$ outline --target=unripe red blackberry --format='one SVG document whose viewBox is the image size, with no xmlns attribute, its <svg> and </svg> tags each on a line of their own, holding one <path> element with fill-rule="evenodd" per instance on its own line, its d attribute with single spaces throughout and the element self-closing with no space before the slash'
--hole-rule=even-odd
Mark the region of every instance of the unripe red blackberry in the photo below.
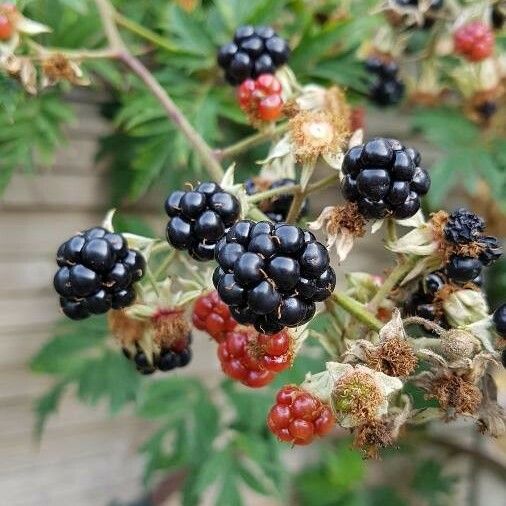
<svg viewBox="0 0 506 506">
<path fill-rule="evenodd" d="M 472 21 L 458 28 L 454 34 L 454 38 L 455 52 L 463 56 L 468 60 L 474 62 L 482 61 L 492 55 L 495 43 L 495 37 L 490 27 L 481 21 Z"/>
<path fill-rule="evenodd" d="M 229 308 L 220 298 L 216 291 L 212 291 L 199 297 L 196 301 L 193 309 L 192 320 L 194 326 L 198 329 L 206 332 L 218 342 L 224 340 L 228 332 L 234 330 L 237 324 L 231 315 Z"/>
</svg>

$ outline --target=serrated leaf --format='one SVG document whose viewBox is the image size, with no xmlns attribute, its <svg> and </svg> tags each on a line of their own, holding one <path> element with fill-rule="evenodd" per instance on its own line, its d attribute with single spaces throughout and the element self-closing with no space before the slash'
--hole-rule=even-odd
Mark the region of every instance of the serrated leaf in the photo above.
<svg viewBox="0 0 506 506">
<path fill-rule="evenodd" d="M 34 410 L 36 419 L 34 429 L 34 434 L 36 439 L 40 439 L 43 432 L 49 416 L 55 413 L 59 406 L 62 397 L 67 387 L 67 382 L 64 380 L 57 383 L 46 393 L 35 401 L 34 406 Z"/>
</svg>

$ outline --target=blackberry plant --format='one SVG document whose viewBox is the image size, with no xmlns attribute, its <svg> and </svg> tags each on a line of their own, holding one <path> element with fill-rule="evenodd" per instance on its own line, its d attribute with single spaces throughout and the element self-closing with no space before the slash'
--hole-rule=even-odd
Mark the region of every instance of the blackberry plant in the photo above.
<svg viewBox="0 0 506 506">
<path fill-rule="evenodd" d="M 418 445 L 429 432 L 409 428 L 463 418 L 473 421 L 481 433 L 498 436 L 506 424 L 487 365 L 504 362 L 504 306 L 490 310 L 483 284 L 487 267 L 498 260 L 502 251 L 494 230 L 470 210 L 429 212 L 453 180 L 462 180 L 470 195 L 486 180 L 485 192 L 500 194 L 503 153 L 499 110 L 502 106 L 501 34 L 492 32 L 488 2 L 483 2 L 483 13 L 464 2 L 343 2 L 338 11 L 325 2 L 308 2 L 302 14 L 299 3 L 257 0 L 250 2 L 139 2 L 96 0 L 89 12 L 66 11 L 61 24 L 46 13 L 63 7 L 54 8 L 0 6 L 0 66 L 20 97 L 21 108 L 2 110 L 3 125 L 9 125 L 8 114 L 22 121 L 18 130 L 5 127 L 0 141 L 10 173 L 19 161 L 31 158 L 31 145 L 47 154 L 40 124 L 53 149 L 67 110 L 53 105 L 40 116 L 26 114 L 27 103 L 41 105 L 52 96 L 39 91 L 95 82 L 97 74 L 111 85 L 116 103 L 111 107 L 118 130 L 104 141 L 103 155 L 111 161 L 117 207 L 144 194 L 155 182 L 169 194 L 164 206 L 169 219 L 164 231 L 137 231 L 109 213 L 102 225 L 73 236 L 58 249 L 55 285 L 64 315 L 85 321 L 72 328 L 67 321 L 57 336 L 32 361 L 33 370 L 53 374 L 57 383 L 37 404 L 38 431 L 71 385 L 90 404 L 106 397 L 114 413 L 130 402 L 141 417 L 162 422 L 144 446 L 147 479 L 185 467 L 184 504 L 197 504 L 215 482 L 217 505 L 239 505 L 244 486 L 287 502 L 290 496 L 281 451 L 323 440 L 330 448 L 345 433 L 362 456 L 372 458 L 410 438 Z M 393 106 L 430 105 L 431 109 L 415 111 L 413 124 L 444 152 L 438 166 L 422 169 L 420 152 L 396 139 L 371 135 L 363 102 Z M 368 272 L 348 272 L 346 258 L 360 247 L 359 238 L 379 230 L 386 248 L 395 257 L 386 273 L 373 264 Z M 184 367 L 191 372 L 194 342 L 205 338 L 199 330 L 211 337 L 219 364 L 227 380 L 220 385 L 174 373 Z M 422 467 L 412 472 L 413 490 L 421 490 L 415 474 L 435 476 L 431 491 L 442 481 L 440 469 Z M 329 501 L 364 502 L 377 494 L 340 486 L 352 495 Z M 322 450 L 323 468 L 348 454 L 341 448 L 336 456 Z M 153 30 L 133 20 L 156 23 Z M 69 34 L 86 34 L 79 44 Z M 223 86 L 223 76 L 236 90 Z M 21 89 L 35 95 L 30 102 Z M 64 9 L 78 8 L 66 0 Z"/>
</svg>

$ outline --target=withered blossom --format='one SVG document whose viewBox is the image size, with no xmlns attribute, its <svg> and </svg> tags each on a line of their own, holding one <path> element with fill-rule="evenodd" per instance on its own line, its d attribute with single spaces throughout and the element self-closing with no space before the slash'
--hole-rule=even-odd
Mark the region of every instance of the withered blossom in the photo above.
<svg viewBox="0 0 506 506">
<path fill-rule="evenodd" d="M 122 347 L 128 347 L 133 345 L 140 340 L 141 340 L 148 326 L 147 321 L 134 318 L 128 315 L 125 310 L 111 310 L 108 315 L 108 326 L 111 333 L 118 341 Z"/>
<path fill-rule="evenodd" d="M 320 215 L 315 221 L 308 223 L 308 227 L 313 230 L 318 230 L 323 229 L 327 237 L 327 248 L 336 247 L 339 263 L 345 260 L 353 247 L 355 239 L 365 236 L 366 230 L 366 222 L 358 209 L 357 204 L 349 202 L 342 206 L 333 206 L 325 207 Z"/>
<path fill-rule="evenodd" d="M 81 69 L 77 61 L 66 56 L 66 55 L 59 53 L 55 53 L 44 58 L 41 65 L 42 71 L 42 87 L 46 87 L 51 86 L 61 81 L 66 81 L 74 85 L 89 85 L 89 80 L 84 77 Z"/>
<path fill-rule="evenodd" d="M 37 72 L 35 67 L 31 60 L 27 57 L 18 56 L 8 53 L 0 56 L 0 68 L 6 72 L 8 76 L 19 81 L 22 86 L 29 94 L 37 94 Z"/>
<path fill-rule="evenodd" d="M 397 378 L 391 377 L 361 365 L 353 366 L 349 364 L 341 364 L 336 362 L 328 364 L 328 368 L 333 381 L 333 387 L 331 395 L 331 405 L 341 426 L 351 428 L 379 418 L 388 412 L 389 404 L 389 396 L 402 388 L 402 382 Z"/>
<path fill-rule="evenodd" d="M 154 342 L 161 347 L 168 347 L 179 340 L 186 337 L 190 334 L 191 328 L 183 309 L 177 308 L 168 308 L 164 307 L 156 310 L 151 319 L 151 323 L 154 333 Z"/>
</svg>

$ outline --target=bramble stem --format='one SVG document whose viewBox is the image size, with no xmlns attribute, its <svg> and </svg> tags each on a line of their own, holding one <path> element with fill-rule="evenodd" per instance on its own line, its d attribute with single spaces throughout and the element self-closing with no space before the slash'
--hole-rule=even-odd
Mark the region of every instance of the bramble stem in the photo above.
<svg viewBox="0 0 506 506">
<path fill-rule="evenodd" d="M 339 292 L 334 292 L 331 297 L 333 301 L 355 318 L 366 325 L 372 330 L 378 331 L 383 327 L 383 323 L 379 320 L 362 304 L 349 296 Z"/>
<path fill-rule="evenodd" d="M 298 217 L 299 217 L 300 213 L 304 200 L 306 196 L 306 192 L 300 190 L 294 194 L 293 198 L 286 220 L 287 223 L 292 223 L 296 222 Z"/>
<path fill-rule="evenodd" d="M 198 154 L 212 179 L 219 181 L 223 176 L 223 170 L 213 151 L 201 136 L 193 127 L 179 108 L 145 65 L 129 51 L 123 42 L 114 21 L 115 11 L 109 0 L 95 0 L 111 50 L 118 52 L 118 59 L 124 63 L 129 69 L 141 79 L 152 94 L 159 101 L 169 118 L 186 138 Z"/>
<path fill-rule="evenodd" d="M 402 281 L 411 270 L 419 259 L 419 256 L 411 256 L 395 267 L 383 283 L 378 291 L 371 300 L 368 305 L 369 308 L 374 311 L 379 307 L 381 303 L 390 293 L 395 286 Z"/>
<path fill-rule="evenodd" d="M 287 185 L 275 188 L 258 193 L 256 193 L 248 197 L 248 201 L 251 203 L 255 203 L 275 197 L 279 195 L 289 195 L 297 193 L 301 188 L 301 184 L 295 185 Z M 305 193 L 307 195 L 331 185 L 339 181 L 339 173 L 335 173 L 307 186 Z"/>
<path fill-rule="evenodd" d="M 254 206 L 251 206 L 248 210 L 248 216 L 254 220 L 259 221 L 271 221 L 261 210 Z"/>
<path fill-rule="evenodd" d="M 220 160 L 231 158 L 252 148 L 285 132 L 288 128 L 288 123 L 283 123 L 272 129 L 259 132 L 236 143 L 228 147 L 221 149 L 214 150 L 215 157 Z"/>
</svg>

